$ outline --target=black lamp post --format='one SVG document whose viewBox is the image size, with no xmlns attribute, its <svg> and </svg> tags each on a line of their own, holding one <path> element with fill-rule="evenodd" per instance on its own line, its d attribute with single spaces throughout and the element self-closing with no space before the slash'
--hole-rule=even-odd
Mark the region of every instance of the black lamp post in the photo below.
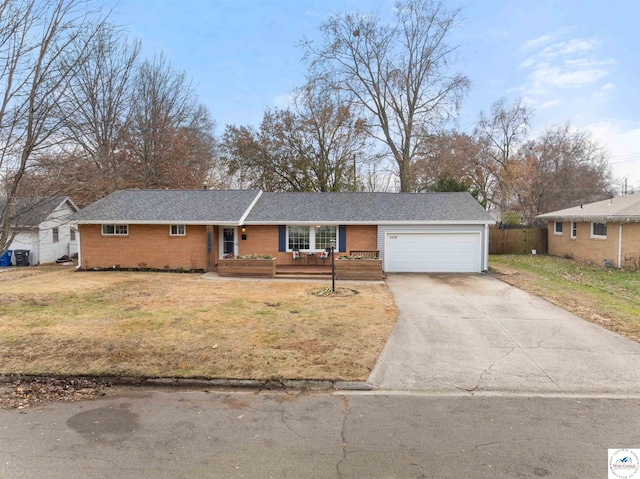
<svg viewBox="0 0 640 479">
<path fill-rule="evenodd" d="M 332 291 L 335 292 L 335 265 L 334 252 L 336 244 L 335 238 L 330 241 L 331 267 L 332 265 Z"/>
</svg>

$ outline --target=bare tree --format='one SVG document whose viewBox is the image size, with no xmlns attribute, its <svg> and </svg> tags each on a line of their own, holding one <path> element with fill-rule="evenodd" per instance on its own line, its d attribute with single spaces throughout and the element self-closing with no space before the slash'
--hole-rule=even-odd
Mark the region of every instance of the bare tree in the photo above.
<svg viewBox="0 0 640 479">
<path fill-rule="evenodd" d="M 86 39 L 87 58 L 79 67 L 66 94 L 63 102 L 65 125 L 74 144 L 80 147 L 70 154 L 75 159 L 84 159 L 88 164 L 79 170 L 80 176 L 71 180 L 86 189 L 90 189 L 100 197 L 122 186 L 123 174 L 120 170 L 123 156 L 117 153 L 123 148 L 124 134 L 129 125 L 132 107 L 132 82 L 137 60 L 141 46 L 139 41 L 129 42 L 122 29 L 109 25 L 105 25 L 98 33 Z M 94 175 L 86 174 L 93 169 Z"/>
<path fill-rule="evenodd" d="M 509 185 L 514 179 L 510 177 L 512 170 L 508 166 L 526 139 L 530 124 L 532 113 L 519 97 L 511 104 L 507 105 L 507 99 L 503 97 L 492 104 L 489 115 L 481 112 L 474 132 L 474 136 L 477 142 L 482 147 L 478 161 L 478 172 L 494 187 L 487 192 L 487 198 L 491 204 L 497 204 L 504 210 L 511 209 L 516 201 L 514 196 L 515 192 Z"/>
<path fill-rule="evenodd" d="M 401 191 L 409 191 L 411 187 L 411 165 L 432 130 L 457 112 L 461 98 L 467 92 L 469 81 L 464 75 L 450 71 L 457 46 L 449 45 L 449 38 L 459 18 L 460 10 L 449 10 L 443 1 L 421 0 L 398 0 L 395 4 L 395 22 L 389 23 L 374 14 L 335 14 L 320 27 L 324 37 L 319 45 L 304 40 L 305 56 L 310 62 L 312 74 L 326 79 L 336 88 L 350 92 L 370 118 L 369 134 L 386 144 L 397 165 Z"/>
<path fill-rule="evenodd" d="M 536 215 L 602 199 L 612 195 L 611 174 L 607 160 L 607 152 L 591 136 L 588 132 L 572 129 L 569 123 L 562 125 L 554 125 L 549 127 L 537 138 L 522 146 L 518 160 L 509 165 L 512 190 L 517 191 L 518 210 L 526 223 L 532 223 Z"/>
<path fill-rule="evenodd" d="M 246 126 L 228 125 L 222 138 L 223 159 L 229 175 L 235 178 L 238 187 L 260 188 L 266 191 L 313 191 L 312 178 L 306 158 L 299 155 L 299 148 L 306 148 L 298 140 L 299 120 L 293 112 L 288 110 L 265 111 L 259 130 Z"/>
<path fill-rule="evenodd" d="M 20 191 L 20 186 L 30 166 L 45 150 L 53 147 L 61 141 L 60 133 L 63 126 L 59 113 L 59 105 L 78 67 L 87 59 L 87 48 L 75 48 L 76 43 L 87 31 L 90 37 L 101 28 L 101 22 L 91 22 L 92 13 L 87 11 L 85 3 L 79 0 L 0 0 L 0 173 L 3 177 L 5 197 L 0 212 L 0 251 L 4 251 L 13 239 L 12 224 L 15 220 L 15 207 Z"/>
<path fill-rule="evenodd" d="M 371 151 L 367 144 L 367 137 L 364 127 L 364 119 L 357 117 L 357 108 L 351 95 L 342 93 L 312 78 L 306 85 L 298 90 L 294 102 L 294 109 L 298 125 L 296 133 L 289 138 L 294 153 L 303 160 L 303 166 L 314 191 L 354 191 L 358 189 L 358 171 L 371 157 L 366 155 Z"/>
<path fill-rule="evenodd" d="M 358 171 L 364 164 L 367 151 L 367 136 L 363 127 L 363 120 L 353 114 L 353 105 L 348 97 L 340 96 L 337 90 L 324 88 L 313 80 L 297 91 L 292 109 L 269 111 L 265 112 L 259 131 L 246 127 L 227 126 L 224 136 L 225 161 L 229 172 L 241 185 L 264 189 L 268 191 L 354 191 L 359 189 Z"/>
<path fill-rule="evenodd" d="M 207 178 L 207 172 L 213 160 L 213 123 L 206 108 L 199 104 L 190 82 L 185 73 L 173 70 L 162 54 L 150 61 L 146 59 L 141 65 L 136 75 L 133 96 L 133 111 L 127 141 L 127 149 L 132 163 L 136 165 L 139 184 L 141 188 L 174 187 L 187 188 L 202 184 Z M 176 170 L 183 171 L 190 168 L 192 175 L 176 174 Z M 188 179 L 187 184 L 182 180 Z"/>
<path fill-rule="evenodd" d="M 487 203 L 487 179 L 479 165 L 482 164 L 483 152 L 483 145 L 470 135 L 451 130 L 431 136 L 427 145 L 428 149 L 420 154 L 413 167 L 412 179 L 414 191 L 469 191 L 485 207 Z"/>
</svg>

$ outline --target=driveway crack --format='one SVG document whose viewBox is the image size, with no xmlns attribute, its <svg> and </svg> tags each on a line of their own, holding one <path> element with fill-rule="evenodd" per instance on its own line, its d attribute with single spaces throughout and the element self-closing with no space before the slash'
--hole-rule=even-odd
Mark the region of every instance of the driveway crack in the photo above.
<svg viewBox="0 0 640 479">
<path fill-rule="evenodd" d="M 562 330 L 562 326 L 559 326 L 550 336 L 544 339 L 540 340 L 534 348 L 530 348 L 532 349 L 536 349 L 541 348 L 542 344 L 547 341 L 551 340 L 554 336 Z"/>
<path fill-rule="evenodd" d="M 480 374 L 477 382 L 474 388 L 467 390 L 470 394 L 476 391 L 479 386 L 481 381 L 484 379 L 484 375 L 490 372 L 495 365 L 500 361 L 508 356 L 515 351 L 516 347 L 512 347 L 507 353 L 499 357 L 493 361 L 493 363 Z"/>
<path fill-rule="evenodd" d="M 514 337 L 492 316 L 479 305 L 474 302 L 474 306 L 493 322 L 497 327 L 501 329 L 506 336 L 511 340 L 536 367 L 540 371 L 548 378 L 550 382 L 554 384 L 559 391 L 563 390 L 536 361 L 527 353 L 526 349 L 522 347 Z M 552 336 L 557 333 L 557 331 L 552 334 Z"/>
</svg>

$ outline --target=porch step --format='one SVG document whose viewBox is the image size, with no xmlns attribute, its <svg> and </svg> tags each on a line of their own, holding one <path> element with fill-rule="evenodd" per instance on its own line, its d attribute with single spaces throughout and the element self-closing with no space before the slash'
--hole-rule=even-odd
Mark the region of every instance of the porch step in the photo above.
<svg viewBox="0 0 640 479">
<path fill-rule="evenodd" d="M 300 274 L 276 273 L 274 279 L 296 279 L 319 280 L 331 280 L 331 274 L 318 273 L 308 274 Z"/>
</svg>

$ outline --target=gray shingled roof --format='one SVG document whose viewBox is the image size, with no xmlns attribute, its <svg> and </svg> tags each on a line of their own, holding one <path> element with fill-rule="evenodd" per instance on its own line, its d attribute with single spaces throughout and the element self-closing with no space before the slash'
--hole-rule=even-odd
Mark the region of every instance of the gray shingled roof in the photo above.
<svg viewBox="0 0 640 479">
<path fill-rule="evenodd" d="M 264 193 L 245 220 L 247 224 L 312 222 L 325 223 L 368 223 L 401 222 L 421 222 L 444 221 L 460 222 L 464 221 L 493 223 L 493 219 L 469 193 L 386 193 L 366 192 L 352 193 L 343 193 Z"/>
<path fill-rule="evenodd" d="M 94 223 L 117 222 L 158 224 L 165 223 L 203 224 L 218 223 L 238 223 L 259 192 L 254 190 L 118 190 L 90 205 L 74 216 L 73 220 L 79 223 Z"/>
<path fill-rule="evenodd" d="M 12 226 L 17 227 L 36 227 L 45 220 L 62 204 L 66 201 L 70 201 L 67 196 L 59 196 L 40 203 L 31 201 L 17 200 L 16 207 L 12 222 Z M 2 211 L 6 203 L 6 199 L 0 199 L 0 211 Z M 70 202 L 73 208 L 76 207 Z"/>
<path fill-rule="evenodd" d="M 475 222 L 492 223 L 493 219 L 469 193 L 262 193 L 249 212 L 249 208 L 259 194 L 257 190 L 121 190 L 113 193 L 91 205 L 75 215 L 73 219 L 79 223 L 104 223 L 109 222 L 132 223 L 173 223 L 200 224 L 223 223 L 269 224 L 298 223 L 366 223 L 370 224 L 390 222 Z"/>
<path fill-rule="evenodd" d="M 596 202 L 565 209 L 551 212 L 537 216 L 537 218 L 545 220 L 582 221 L 611 222 L 640 222 L 640 193 L 613 198 Z"/>
</svg>

